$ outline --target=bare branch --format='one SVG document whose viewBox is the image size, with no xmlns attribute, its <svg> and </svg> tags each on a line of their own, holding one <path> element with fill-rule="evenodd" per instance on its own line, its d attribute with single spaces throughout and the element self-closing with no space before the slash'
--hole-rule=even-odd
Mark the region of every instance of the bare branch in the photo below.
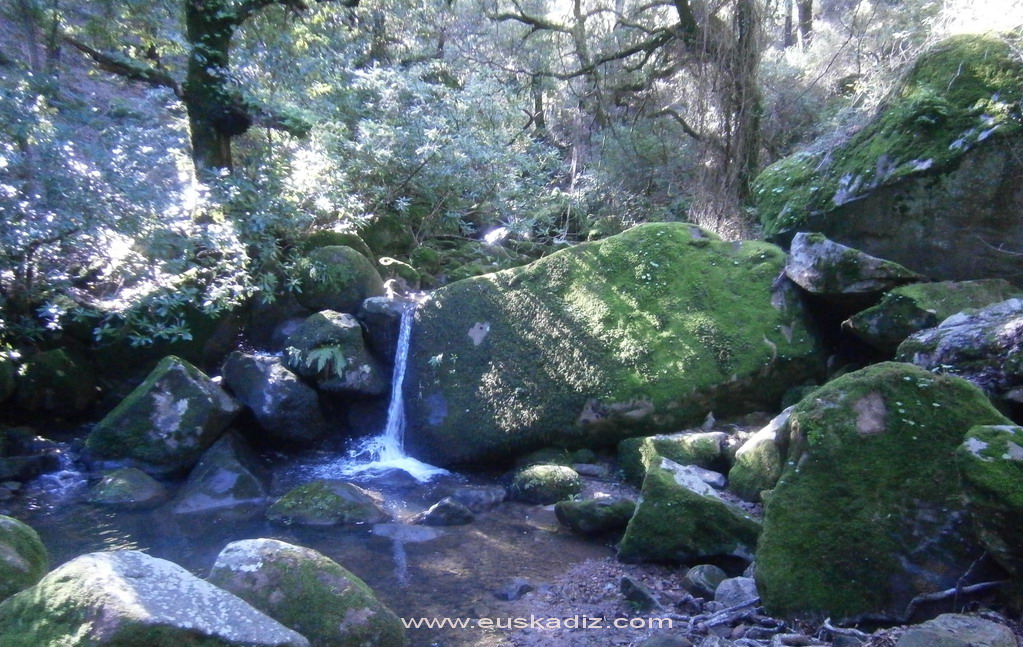
<svg viewBox="0 0 1023 647">
<path fill-rule="evenodd" d="M 680 125 L 685 133 L 697 141 L 701 141 L 704 139 L 702 135 L 693 128 L 680 113 L 675 110 L 670 108 L 666 108 L 657 112 L 653 113 L 652 117 L 667 116 L 671 118 Z"/>
<path fill-rule="evenodd" d="M 146 63 L 120 55 L 97 50 L 78 40 L 66 34 L 62 34 L 61 39 L 90 58 L 102 69 L 108 72 L 136 81 L 159 87 L 166 87 L 172 89 L 177 97 L 183 98 L 183 91 L 181 85 L 176 79 L 166 72 L 153 67 Z"/>
</svg>

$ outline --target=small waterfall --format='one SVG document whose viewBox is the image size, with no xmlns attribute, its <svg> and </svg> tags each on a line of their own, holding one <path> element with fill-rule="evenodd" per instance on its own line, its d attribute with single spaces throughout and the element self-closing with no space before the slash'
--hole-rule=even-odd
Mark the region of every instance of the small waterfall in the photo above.
<svg viewBox="0 0 1023 647">
<path fill-rule="evenodd" d="M 408 361 L 414 312 L 414 304 L 407 304 L 403 307 L 400 320 L 399 337 L 395 356 L 390 399 L 385 427 L 382 433 L 365 441 L 351 453 L 355 460 L 345 461 L 339 470 L 342 476 L 371 476 L 393 469 L 403 470 L 422 483 L 436 476 L 450 474 L 447 470 L 429 465 L 407 455 L 404 450 L 403 441 L 406 423 L 403 394 L 403 385 Z M 335 466 L 326 466 L 332 473 Z"/>
</svg>

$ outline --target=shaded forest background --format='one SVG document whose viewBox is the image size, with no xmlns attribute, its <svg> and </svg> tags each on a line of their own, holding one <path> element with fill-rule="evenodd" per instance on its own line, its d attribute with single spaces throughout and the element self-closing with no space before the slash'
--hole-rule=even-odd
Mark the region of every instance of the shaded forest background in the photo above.
<svg viewBox="0 0 1023 647">
<path fill-rule="evenodd" d="M 757 236 L 756 215 L 746 200 L 752 179 L 768 164 L 808 146 L 827 149 L 844 141 L 877 109 L 914 56 L 947 35 L 995 29 L 1018 33 L 1023 23 L 1023 1 L 941 0 L 350 0 L 311 2 L 300 0 L 7 0 L 0 10 L 0 341 L 4 350 L 41 344 L 68 332 L 101 343 L 125 341 L 138 346 L 190 338 L 189 312 L 216 315 L 247 302 L 272 302 L 328 268 L 312 267 L 304 252 L 317 232 L 360 233 L 375 254 L 410 263 L 436 284 L 458 277 L 438 271 L 438 258 L 467 243 L 485 257 L 488 247 L 507 249 L 510 259 L 535 258 L 567 244 L 613 234 L 641 221 L 692 221 L 729 238 Z"/>
</svg>

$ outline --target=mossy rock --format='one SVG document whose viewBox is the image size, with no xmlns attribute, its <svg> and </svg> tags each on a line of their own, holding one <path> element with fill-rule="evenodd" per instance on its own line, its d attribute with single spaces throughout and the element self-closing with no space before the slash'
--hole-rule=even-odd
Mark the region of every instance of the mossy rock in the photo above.
<svg viewBox="0 0 1023 647">
<path fill-rule="evenodd" d="M 308 317 L 287 338 L 287 366 L 297 374 L 309 378 L 314 378 L 321 390 L 370 395 L 383 395 L 389 388 L 386 372 L 369 352 L 365 342 L 362 326 L 354 316 L 325 309 Z"/>
<path fill-rule="evenodd" d="M 313 311 L 331 310 L 350 313 L 356 312 L 364 299 L 384 295 L 383 280 L 374 265 L 366 256 L 348 246 L 327 246 L 313 249 L 303 258 L 305 269 L 300 281 L 301 291 L 296 294 L 296 298 L 301 305 Z"/>
<path fill-rule="evenodd" d="M 0 403 L 4 402 L 14 394 L 16 387 L 15 381 L 17 372 L 14 362 L 8 357 L 6 353 L 0 352 Z"/>
<path fill-rule="evenodd" d="M 440 272 L 443 266 L 443 254 L 434 248 L 422 246 L 417 248 L 411 252 L 410 259 L 412 266 L 421 273 L 436 274 Z"/>
<path fill-rule="evenodd" d="M 739 508 L 724 501 L 718 493 L 687 471 L 687 467 L 663 458 L 648 468 L 643 484 L 639 503 L 628 525 L 618 550 L 618 559 L 628 562 L 692 563 L 712 558 L 730 557 L 751 560 L 761 525 Z"/>
<path fill-rule="evenodd" d="M 568 499 L 582 492 L 582 484 L 579 474 L 572 468 L 560 465 L 534 465 L 518 471 L 515 475 L 509 490 L 509 498 L 519 501 L 542 505 L 547 505 Z"/>
<path fill-rule="evenodd" d="M 1017 44 L 991 36 L 965 35 L 942 41 L 920 56 L 871 122 L 839 147 L 821 145 L 768 166 L 755 180 L 752 191 L 767 237 L 785 244 L 798 231 L 819 231 L 842 243 L 897 262 L 935 279 L 950 280 L 1002 277 L 1023 286 L 1023 270 L 1012 256 L 992 253 L 990 247 L 1023 248 L 1017 191 L 1020 166 L 1013 153 L 1020 147 L 1021 123 L 1018 98 L 1023 90 L 1023 65 L 1016 54 Z"/>
<path fill-rule="evenodd" d="M 47 551 L 39 536 L 34 529 L 22 522 L 9 516 L 0 515 L 0 602 L 19 592 L 36 584 L 47 572 L 49 563 Z"/>
<path fill-rule="evenodd" d="M 382 257 L 377 261 L 382 278 L 386 281 L 393 280 L 402 287 L 401 292 L 416 291 L 420 289 L 421 281 L 420 273 L 411 265 L 397 259 L 389 257 Z"/>
<path fill-rule="evenodd" d="M 376 257 L 385 256 L 407 256 L 415 244 L 415 238 L 406 218 L 399 214 L 391 213 L 385 213 L 378 216 L 360 230 L 360 235 Z"/>
<path fill-rule="evenodd" d="M 325 230 L 312 233 L 302 242 L 302 248 L 306 253 L 320 247 L 343 246 L 354 249 L 371 261 L 375 258 L 368 245 L 358 234 L 351 232 L 339 232 L 331 230 Z"/>
<path fill-rule="evenodd" d="M 756 555 L 758 587 L 771 614 L 841 618 L 874 613 L 901 615 L 912 597 L 953 587 L 983 551 L 967 526 L 954 455 L 967 430 L 978 424 L 1003 424 L 1008 422 L 977 388 L 961 378 L 934 374 L 908 364 L 887 362 L 834 379 L 796 406 L 789 421 L 789 443 L 784 472 L 765 506 L 764 528 Z"/>
<path fill-rule="evenodd" d="M 949 281 L 918 284 L 898 287 L 885 294 L 880 303 L 851 317 L 843 323 L 843 328 L 880 350 L 894 355 L 899 345 L 911 335 L 922 330 L 934 327 L 952 315 L 971 309 L 981 308 L 1013 297 L 1023 296 L 1019 290 L 1003 279 L 990 279 L 973 281 Z"/>
<path fill-rule="evenodd" d="M 170 506 L 170 511 L 177 515 L 195 515 L 222 521 L 251 519 L 262 515 L 267 504 L 269 474 L 259 458 L 236 432 L 228 431 L 210 449 L 206 451 L 191 472 Z"/>
<path fill-rule="evenodd" d="M 229 543 L 219 554 L 208 578 L 211 583 L 233 593 L 263 612 L 309 639 L 311 647 L 332 647 L 340 645 L 366 645 L 374 647 L 401 647 L 406 644 L 405 631 L 400 619 L 380 601 L 363 581 L 329 558 L 314 550 L 271 539 L 251 539 Z"/>
<path fill-rule="evenodd" d="M 318 480 L 293 488 L 267 510 L 267 518 L 272 522 L 288 525 L 321 526 L 371 524 L 387 521 L 391 518 L 382 508 L 379 500 L 368 492 L 351 483 L 334 480 Z"/>
<path fill-rule="evenodd" d="M 405 444 L 416 455 L 440 465 L 487 461 L 505 461 L 544 446 L 609 447 L 627 437 L 675 430 L 702 422 L 709 411 L 731 416 L 775 407 L 787 385 L 805 381 L 820 369 L 821 357 L 794 288 L 786 284 L 773 286 L 784 265 L 784 254 L 774 245 L 753 241 L 726 243 L 690 224 L 644 224 L 621 235 L 557 252 L 525 267 L 462 281 L 437 289 L 417 311 L 405 394 L 410 419 Z"/>
<path fill-rule="evenodd" d="M 173 563 L 136 551 L 121 550 L 86 554 L 67 562 L 45 576 L 34 586 L 9 598 L 0 605 L 0 647 L 33 647 L 50 646 L 83 647 L 183 647 L 309 647 L 308 640 L 257 610 L 239 598 L 200 579 Z"/>
<path fill-rule="evenodd" d="M 663 457 L 683 465 L 694 465 L 714 471 L 727 471 L 728 459 L 725 447 L 728 436 L 723 432 L 680 432 L 647 437 L 625 439 L 618 444 L 618 463 L 626 480 L 638 486 L 642 484 L 648 467 Z"/>
<path fill-rule="evenodd" d="M 105 474 L 99 482 L 90 489 L 88 499 L 93 504 L 129 509 L 139 509 L 153 507 L 166 501 L 168 497 L 167 489 L 151 476 L 136 468 L 121 468 Z"/>
<path fill-rule="evenodd" d="M 1017 426 L 976 426 L 967 434 L 965 442 L 958 448 L 956 455 L 963 482 L 963 489 L 967 506 L 979 539 L 989 554 L 1015 578 L 1023 578 L 1023 534 L 1019 533 L 1020 521 L 1023 516 L 1023 427 Z"/>
<path fill-rule="evenodd" d="M 602 499 L 568 500 L 558 502 L 555 506 L 555 511 L 558 521 L 576 533 L 588 536 L 600 535 L 624 530 L 636 509 L 636 502 L 628 499 L 618 499 L 602 498 Z"/>
<path fill-rule="evenodd" d="M 782 453 L 786 443 L 784 437 L 788 430 L 787 425 L 792 410 L 790 406 L 765 427 L 749 437 L 735 453 L 734 462 L 728 473 L 728 490 L 747 501 L 760 502 L 763 492 L 773 489 L 781 475 L 783 468 Z"/>
<path fill-rule="evenodd" d="M 240 410 L 239 404 L 196 367 L 178 357 L 168 356 L 162 360 L 146 379 L 92 429 L 87 440 L 87 446 L 93 457 L 102 460 L 125 459 L 136 462 L 138 467 L 151 474 L 162 475 L 181 473 L 192 467 L 219 436 Z"/>
<path fill-rule="evenodd" d="M 83 360 L 75 358 L 65 349 L 56 349 L 38 353 L 28 358 L 20 367 L 15 396 L 15 402 L 21 408 L 30 412 L 44 411 L 66 415 L 74 415 L 85 411 L 97 398 L 97 381 L 94 372 Z"/>
</svg>

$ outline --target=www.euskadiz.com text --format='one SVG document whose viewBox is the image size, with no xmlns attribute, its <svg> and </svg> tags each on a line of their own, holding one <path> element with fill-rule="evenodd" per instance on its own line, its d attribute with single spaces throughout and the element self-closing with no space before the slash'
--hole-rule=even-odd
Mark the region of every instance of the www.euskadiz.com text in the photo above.
<svg viewBox="0 0 1023 647">
<path fill-rule="evenodd" d="M 529 617 L 467 618 L 430 617 L 410 618 L 401 618 L 404 626 L 411 629 L 442 629 L 446 628 L 457 629 L 545 629 L 549 630 L 566 629 L 668 629 L 673 628 L 672 618 L 618 618 L 608 619 L 601 617 L 580 616 L 556 617 L 541 617 L 530 615 Z"/>
</svg>

